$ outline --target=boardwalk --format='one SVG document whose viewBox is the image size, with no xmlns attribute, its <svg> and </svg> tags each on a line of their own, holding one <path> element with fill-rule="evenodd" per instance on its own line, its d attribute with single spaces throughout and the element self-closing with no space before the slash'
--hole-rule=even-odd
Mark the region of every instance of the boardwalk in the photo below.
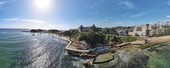
<svg viewBox="0 0 170 68">
<path fill-rule="evenodd" d="M 128 42 L 116 45 L 114 46 L 119 47 L 121 47 L 126 46 L 131 44 L 132 45 L 142 45 L 147 43 L 149 41 L 145 41 L 144 40 L 140 41 Z"/>
<path fill-rule="evenodd" d="M 116 47 L 120 47 L 132 44 L 129 42 L 125 42 L 127 43 L 118 44 L 120 45 L 115 45 Z"/>
<path fill-rule="evenodd" d="M 65 48 L 66 50 L 75 52 L 86 53 L 90 52 L 90 50 L 83 50 L 73 49 L 69 47 L 72 45 L 72 42 L 70 38 L 68 37 L 58 35 L 54 34 L 51 35 L 56 36 L 58 36 L 64 40 L 69 41 L 69 43 Z"/>
<path fill-rule="evenodd" d="M 76 52 L 87 53 L 91 51 L 89 50 L 79 50 L 70 48 L 70 47 L 72 43 L 73 42 L 69 39 L 68 38 L 69 43 L 65 48 L 66 50 Z"/>
</svg>

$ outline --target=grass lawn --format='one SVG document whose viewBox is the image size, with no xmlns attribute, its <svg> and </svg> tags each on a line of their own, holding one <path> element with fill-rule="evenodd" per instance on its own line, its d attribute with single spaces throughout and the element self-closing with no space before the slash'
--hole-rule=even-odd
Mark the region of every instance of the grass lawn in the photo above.
<svg viewBox="0 0 170 68">
<path fill-rule="evenodd" d="M 109 53 L 102 54 L 96 57 L 93 62 L 94 64 L 97 63 L 103 63 L 111 60 L 115 57 L 112 56 L 112 53 L 109 52 Z"/>
</svg>

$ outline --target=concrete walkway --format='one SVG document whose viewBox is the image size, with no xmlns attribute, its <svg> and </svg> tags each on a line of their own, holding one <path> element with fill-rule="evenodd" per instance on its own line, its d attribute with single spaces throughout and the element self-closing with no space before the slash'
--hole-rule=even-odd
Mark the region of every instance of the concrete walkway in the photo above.
<svg viewBox="0 0 170 68">
<path fill-rule="evenodd" d="M 74 49 L 70 48 L 71 44 L 73 43 L 69 37 L 61 36 L 55 34 L 51 34 L 54 36 L 58 36 L 64 40 L 69 41 L 68 45 L 64 48 L 68 51 L 78 52 L 85 53 L 90 52 L 90 50 L 82 50 Z"/>
<path fill-rule="evenodd" d="M 90 52 L 90 50 L 79 50 L 70 48 L 70 47 L 72 43 L 73 42 L 69 39 L 68 38 L 69 44 L 64 48 L 69 51 L 80 52 Z"/>
</svg>

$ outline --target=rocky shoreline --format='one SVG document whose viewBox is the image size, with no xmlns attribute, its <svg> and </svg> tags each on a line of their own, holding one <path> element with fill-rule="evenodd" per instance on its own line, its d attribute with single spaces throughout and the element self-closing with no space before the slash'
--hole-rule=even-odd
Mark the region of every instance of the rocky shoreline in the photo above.
<svg viewBox="0 0 170 68">
<path fill-rule="evenodd" d="M 71 55 L 77 56 L 85 58 L 94 58 L 96 55 L 90 52 L 90 50 L 82 50 L 72 49 L 71 46 L 73 42 L 70 37 L 63 36 L 56 34 L 51 34 L 54 36 L 59 37 L 64 40 L 69 42 L 65 48 L 66 51 L 67 49 L 67 53 Z"/>
<path fill-rule="evenodd" d="M 80 50 L 71 49 L 70 46 L 72 45 L 73 41 L 68 37 L 62 36 L 55 34 L 53 34 L 53 36 L 57 36 L 63 39 L 64 40 L 69 42 L 67 46 L 65 48 L 68 54 L 74 56 L 78 56 L 84 58 L 88 59 L 87 60 L 83 61 L 82 63 L 85 67 L 89 67 L 89 66 L 93 67 L 94 65 L 92 62 L 92 60 L 90 60 L 87 58 L 95 58 L 97 55 L 90 53 L 90 50 L 84 50 L 86 51 Z M 137 50 L 135 51 L 140 52 L 141 48 L 138 46 L 147 46 L 147 44 L 152 43 L 159 43 L 168 42 L 170 40 L 170 36 L 164 36 L 160 37 L 154 37 L 147 39 L 150 41 L 146 44 L 139 45 L 138 44 L 136 48 L 136 44 L 132 45 L 133 44 L 129 44 L 120 48 L 119 48 L 115 51 L 119 50 L 117 51 L 127 50 L 125 51 L 132 50 Z M 161 45 L 156 45 L 158 46 L 154 46 L 154 47 L 158 47 Z M 151 49 L 149 48 L 145 49 L 143 50 L 146 50 Z M 132 42 L 130 43 L 134 43 L 136 42 Z M 139 42 L 138 40 L 137 42 Z M 162 41 L 159 41 L 160 40 Z M 87 61 L 88 60 L 88 63 Z"/>
</svg>

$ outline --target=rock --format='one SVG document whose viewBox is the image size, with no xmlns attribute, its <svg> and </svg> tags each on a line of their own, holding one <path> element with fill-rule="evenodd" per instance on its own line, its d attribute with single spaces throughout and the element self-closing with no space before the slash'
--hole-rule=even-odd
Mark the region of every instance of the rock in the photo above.
<svg viewBox="0 0 170 68">
<path fill-rule="evenodd" d="M 94 65 L 92 65 L 90 60 L 86 60 L 81 63 L 83 64 L 85 68 L 92 68 L 90 67 Z"/>
<path fill-rule="evenodd" d="M 85 66 L 91 65 L 90 60 L 86 60 L 81 63 Z"/>
</svg>

